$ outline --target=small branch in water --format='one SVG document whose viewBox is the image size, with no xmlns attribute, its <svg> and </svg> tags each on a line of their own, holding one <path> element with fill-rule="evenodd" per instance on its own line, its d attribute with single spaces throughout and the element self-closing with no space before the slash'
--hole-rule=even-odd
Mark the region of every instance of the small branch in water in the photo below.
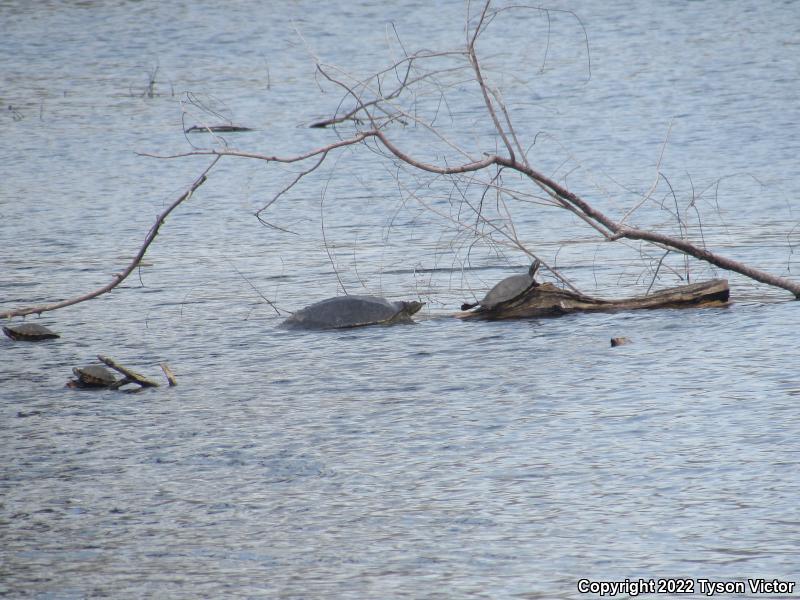
<svg viewBox="0 0 800 600">
<path fill-rule="evenodd" d="M 191 197 L 194 192 L 206 181 L 207 175 L 222 156 L 217 156 L 211 163 L 191 185 L 187 191 L 183 194 L 158 216 L 155 223 L 150 230 L 138 252 L 126 268 L 120 273 L 116 274 L 111 282 L 89 293 L 58 302 L 40 305 L 0 311 L 0 319 L 31 314 L 39 314 L 77 304 L 95 298 L 112 290 L 128 277 L 139 264 L 149 247 L 155 239 L 169 214 L 183 202 Z"/>
<path fill-rule="evenodd" d="M 197 133 L 201 132 L 214 133 L 249 132 L 254 130 L 252 128 L 230 124 L 223 124 L 221 125 L 194 125 L 186 129 L 184 133 Z"/>
<path fill-rule="evenodd" d="M 159 384 L 130 369 L 121 365 L 111 358 L 106 356 L 98 355 L 97 358 L 108 366 L 124 375 L 126 377 L 121 381 L 125 383 L 118 382 L 114 384 L 115 388 L 130 383 L 135 383 L 143 387 L 159 387 Z"/>
<path fill-rule="evenodd" d="M 170 367 L 166 362 L 161 362 L 160 366 L 166 377 L 169 383 L 169 386 L 172 387 L 177 385 L 176 379 Z"/>
<path fill-rule="evenodd" d="M 281 314 L 280 310 L 276 307 L 274 303 L 267 298 L 244 274 L 242 274 L 232 261 L 228 260 L 229 263 L 234 270 L 245 282 L 249 284 L 252 289 L 268 304 L 275 310 L 276 314 L 280 315 Z"/>
</svg>

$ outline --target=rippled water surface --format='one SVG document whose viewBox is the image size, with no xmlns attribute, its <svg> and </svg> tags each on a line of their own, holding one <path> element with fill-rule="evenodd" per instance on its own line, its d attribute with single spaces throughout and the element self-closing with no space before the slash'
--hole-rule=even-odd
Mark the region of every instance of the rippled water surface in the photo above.
<svg viewBox="0 0 800 600">
<path fill-rule="evenodd" d="M 0 338 L 0 596 L 45 598 L 577 598 L 577 582 L 676 577 L 730 581 L 761 577 L 800 582 L 800 390 L 797 310 L 791 295 L 691 263 L 689 278 L 729 277 L 734 303 L 724 308 L 649 311 L 511 322 L 467 323 L 449 315 L 502 277 L 526 269 L 527 257 L 458 229 L 451 219 L 462 208 L 444 181 L 399 175 L 391 163 L 364 149 L 340 152 L 267 211 L 269 221 L 291 233 L 261 225 L 253 215 L 301 169 L 238 159 L 223 160 L 196 194 L 168 219 L 140 269 L 112 294 L 40 317 L 63 337 L 34 345 Z M 126 2 L 0 2 L 0 123 L 4 150 L 0 168 L 0 308 L 60 300 L 103 285 L 132 257 L 155 219 L 211 161 L 205 156 L 160 161 L 137 153 L 173 154 L 215 143 L 206 135 L 184 136 L 182 128 L 214 119 L 199 104 L 255 131 L 224 136 L 230 147 L 284 155 L 332 142 L 337 133 L 305 126 L 332 113 L 343 94 L 314 74 L 314 57 L 363 77 L 398 59 L 404 49 L 450 49 L 462 43 L 465 5 L 416 3 Z M 659 180 L 651 202 L 634 215 L 636 224 L 681 234 L 670 210 L 678 203 L 694 240 L 777 274 L 796 278 L 800 48 L 800 8 L 795 2 L 554 3 L 562 11 L 510 13 L 494 22 L 479 46 L 488 78 L 502 90 L 532 164 L 619 218 Z M 519 237 L 588 293 L 611 298 L 644 294 L 661 253 L 602 242 L 581 222 L 534 203 L 509 205 Z M 427 301 L 414 325 L 327 332 L 288 331 L 262 296 L 290 310 L 345 291 Z M 416 106 L 427 111 L 447 92 L 436 124 L 476 155 L 498 149 L 473 85 L 449 80 Z M 160 361 L 170 363 L 179 385 L 131 394 L 65 389 L 72 367 L 90 363 L 103 353 L 156 378 Z M 439 161 L 424 131 L 409 124 L 389 130 L 406 151 Z M 680 284 L 665 266 L 686 277 L 684 260 L 669 255 L 654 287 Z M 628 336 L 634 343 L 610 349 L 614 336 Z"/>
</svg>

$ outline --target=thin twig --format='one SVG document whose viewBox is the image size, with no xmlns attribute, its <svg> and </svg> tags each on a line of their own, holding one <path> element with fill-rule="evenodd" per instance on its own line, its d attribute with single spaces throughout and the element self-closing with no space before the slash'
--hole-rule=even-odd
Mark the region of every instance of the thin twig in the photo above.
<svg viewBox="0 0 800 600">
<path fill-rule="evenodd" d="M 275 310 L 276 314 L 280 315 L 281 313 L 275 304 L 271 301 L 241 272 L 231 260 L 228 260 L 229 263 L 234 270 L 261 298 Z"/>
</svg>

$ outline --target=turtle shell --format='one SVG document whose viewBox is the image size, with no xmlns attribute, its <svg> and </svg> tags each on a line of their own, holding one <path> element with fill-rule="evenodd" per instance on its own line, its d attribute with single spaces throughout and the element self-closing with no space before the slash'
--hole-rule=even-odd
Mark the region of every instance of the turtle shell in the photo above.
<svg viewBox="0 0 800 600">
<path fill-rule="evenodd" d="M 488 310 L 492 310 L 500 304 L 509 302 L 521 296 L 534 286 L 538 285 L 535 280 L 535 276 L 540 264 L 537 259 L 530 267 L 528 273 L 510 276 L 502 280 L 493 287 L 479 303 L 484 308 Z"/>
<path fill-rule="evenodd" d="M 24 323 L 19 325 L 4 326 L 3 331 L 8 337 L 14 340 L 35 341 L 58 338 L 61 336 L 43 325 L 31 323 Z"/>
<path fill-rule="evenodd" d="M 73 373 L 78 377 L 79 383 L 86 386 L 106 387 L 116 382 L 116 378 L 109 370 L 102 366 L 96 365 L 78 368 L 73 368 Z"/>
<path fill-rule="evenodd" d="M 318 302 L 298 311 L 283 323 L 287 326 L 320 329 L 331 329 L 355 327 L 383 323 L 390 323 L 402 321 L 410 321 L 411 316 L 420 310 L 424 303 L 413 301 L 401 301 L 393 302 L 381 297 L 361 295 L 352 295 L 331 298 Z"/>
</svg>

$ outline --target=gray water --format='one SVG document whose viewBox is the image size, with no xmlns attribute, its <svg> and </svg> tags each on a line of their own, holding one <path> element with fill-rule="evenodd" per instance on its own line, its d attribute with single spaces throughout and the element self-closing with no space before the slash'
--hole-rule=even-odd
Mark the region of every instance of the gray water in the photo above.
<svg viewBox="0 0 800 600">
<path fill-rule="evenodd" d="M 363 149 L 341 152 L 267 212 L 267 219 L 291 234 L 260 225 L 253 214 L 292 179 L 299 169 L 240 159 L 223 160 L 196 194 L 169 218 L 141 268 L 112 294 L 40 317 L 63 337 L 35 345 L 0 339 L 0 595 L 15 598 L 578 598 L 577 580 L 692 578 L 734 582 L 757 577 L 800 581 L 800 391 L 797 309 L 789 294 L 691 263 L 689 280 L 729 276 L 733 301 L 727 308 L 654 311 L 473 324 L 450 317 L 462 301 L 478 297 L 499 278 L 526 269 L 527 256 L 474 237 L 402 193 L 392 164 Z M 0 2 L 0 243 L 0 307 L 52 302 L 102 286 L 133 256 L 155 219 L 211 161 L 205 156 L 160 161 L 137 153 L 172 154 L 219 143 L 205 135 L 183 136 L 183 127 L 215 120 L 185 94 L 255 132 L 223 136 L 230 147 L 271 154 L 291 155 L 336 140 L 336 132 L 305 127 L 335 110 L 342 93 L 314 77 L 313 55 L 363 77 L 401 56 L 392 22 L 407 49 L 450 49 L 463 42 L 464 5 L 417 3 L 123 2 Z M 479 46 L 487 74 L 504 93 L 533 165 L 620 218 L 663 172 L 655 199 L 636 213 L 635 223 L 679 234 L 668 209 L 696 198 L 701 217 L 687 209 L 689 234 L 721 252 L 787 277 L 796 277 L 800 47 L 800 7 L 796 2 L 553 3 L 576 13 L 526 11 L 496 20 Z M 587 293 L 610 298 L 646 293 L 661 253 L 601 242 L 583 223 L 540 205 L 510 205 L 520 238 Z M 282 319 L 260 296 L 288 311 L 345 291 L 427 301 L 415 325 L 330 332 L 294 332 L 277 328 Z M 65 389 L 72 367 L 90 363 L 101 353 L 157 378 L 161 361 L 171 364 L 179 384 L 133 394 Z M 496 142 L 473 85 L 453 83 L 437 123 L 471 152 L 494 151 Z M 459 209 L 442 180 L 415 182 L 407 172 L 399 179 L 444 213 Z M 418 127 L 390 129 L 403 148 L 430 161 L 446 155 Z M 654 288 L 685 282 L 663 269 Z M 684 260 L 671 256 L 665 262 L 686 278 Z M 610 349 L 614 336 L 628 336 L 634 343 Z"/>
</svg>

